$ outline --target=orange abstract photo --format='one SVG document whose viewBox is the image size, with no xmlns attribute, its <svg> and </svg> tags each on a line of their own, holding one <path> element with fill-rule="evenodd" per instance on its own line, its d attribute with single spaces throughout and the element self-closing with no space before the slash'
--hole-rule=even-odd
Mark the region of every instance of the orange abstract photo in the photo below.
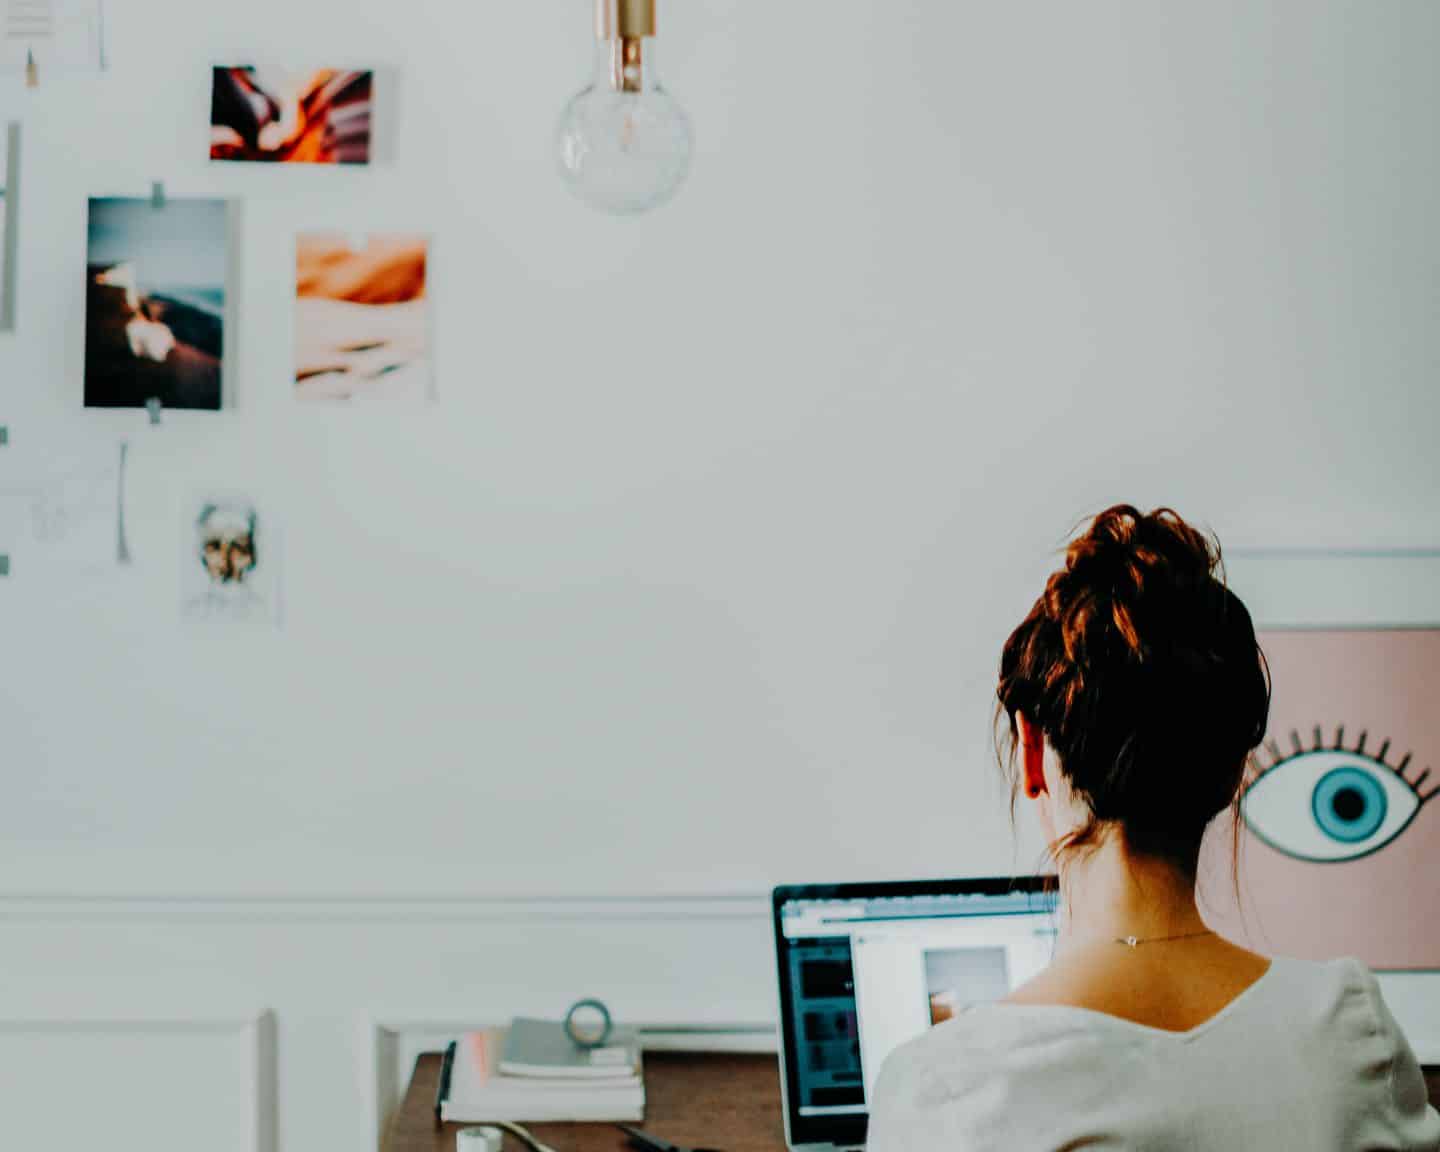
<svg viewBox="0 0 1440 1152">
<path fill-rule="evenodd" d="M 304 234 L 296 242 L 295 382 L 298 399 L 345 402 L 386 399 L 428 400 L 431 396 L 432 380 L 429 345 L 430 321 L 427 294 L 427 240 L 424 236 L 385 234 L 356 238 L 331 234 Z"/>
<path fill-rule="evenodd" d="M 322 164 L 368 164 L 370 160 L 373 74 L 369 71 L 325 69 L 296 73 L 245 66 L 213 68 L 210 143 L 211 160 Z"/>
</svg>

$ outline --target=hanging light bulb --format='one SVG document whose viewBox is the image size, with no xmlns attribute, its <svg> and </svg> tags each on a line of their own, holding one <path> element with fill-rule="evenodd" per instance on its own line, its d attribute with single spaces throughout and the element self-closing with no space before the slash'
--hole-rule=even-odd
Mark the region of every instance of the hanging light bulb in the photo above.
<svg viewBox="0 0 1440 1152">
<path fill-rule="evenodd" d="M 682 108 L 658 82 L 655 66 L 655 0 L 597 0 L 596 30 L 598 41 L 593 81 L 566 105 L 558 127 L 559 164 L 563 178 L 574 193 L 595 208 L 615 214 L 639 214 L 671 198 L 688 171 L 691 151 L 690 125 Z"/>
</svg>

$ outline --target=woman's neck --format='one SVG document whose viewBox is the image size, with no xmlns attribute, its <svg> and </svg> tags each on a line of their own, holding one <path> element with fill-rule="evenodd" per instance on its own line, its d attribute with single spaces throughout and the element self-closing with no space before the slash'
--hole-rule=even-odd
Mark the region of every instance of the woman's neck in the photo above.
<svg viewBox="0 0 1440 1152">
<path fill-rule="evenodd" d="M 1064 862 L 1060 870 L 1060 886 L 1063 903 L 1059 947 L 1068 948 L 1133 936 L 1141 940 L 1202 931 L 1206 928 L 1195 902 L 1195 877 L 1176 863 L 1131 852 L 1120 837 L 1112 835 L 1081 849 Z"/>
</svg>

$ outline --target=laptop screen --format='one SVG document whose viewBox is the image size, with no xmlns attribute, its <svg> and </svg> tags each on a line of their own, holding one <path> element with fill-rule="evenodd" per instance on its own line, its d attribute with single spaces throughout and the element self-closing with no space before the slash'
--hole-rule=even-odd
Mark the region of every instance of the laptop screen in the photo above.
<svg viewBox="0 0 1440 1152">
<path fill-rule="evenodd" d="M 786 887 L 774 891 L 775 934 L 780 990 L 787 1123 L 791 1144 L 824 1143 L 855 1145 L 863 1143 L 869 1098 L 884 1060 L 895 1047 L 974 1004 L 997 1000 L 1044 968 L 1052 956 L 1055 934 L 1053 880 L 1037 877 L 1003 879 Z"/>
</svg>

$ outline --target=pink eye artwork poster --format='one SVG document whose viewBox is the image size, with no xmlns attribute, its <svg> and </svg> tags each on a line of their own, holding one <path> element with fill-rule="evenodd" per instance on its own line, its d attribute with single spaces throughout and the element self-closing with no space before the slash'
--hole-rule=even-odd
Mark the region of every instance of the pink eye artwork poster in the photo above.
<svg viewBox="0 0 1440 1152">
<path fill-rule="evenodd" d="M 1271 673 L 1272 695 L 1268 731 L 1240 798 L 1238 892 L 1232 852 L 1234 820 L 1224 813 L 1208 836 L 1202 859 L 1201 905 L 1216 930 L 1261 952 L 1318 959 L 1355 955 L 1376 970 L 1440 970 L 1440 802 L 1433 802 L 1440 791 L 1440 628 L 1301 630 L 1261 632 L 1259 639 Z"/>
</svg>

